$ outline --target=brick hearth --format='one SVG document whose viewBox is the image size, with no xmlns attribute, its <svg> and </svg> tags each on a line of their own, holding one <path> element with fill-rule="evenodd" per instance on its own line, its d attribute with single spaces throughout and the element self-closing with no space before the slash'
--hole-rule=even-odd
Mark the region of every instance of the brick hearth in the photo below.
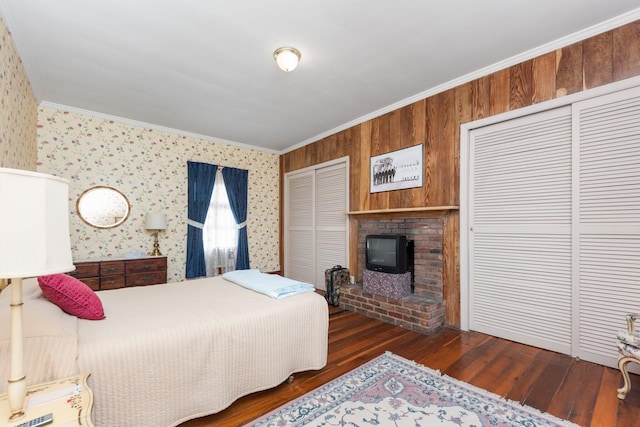
<svg viewBox="0 0 640 427">
<path fill-rule="evenodd" d="M 344 309 L 354 312 L 417 332 L 427 334 L 434 332 L 443 326 L 444 320 L 444 308 L 441 301 L 439 302 L 431 298 L 414 294 L 402 298 L 398 300 L 363 292 L 361 283 L 341 288 L 340 306 Z"/>
<path fill-rule="evenodd" d="M 364 292 L 360 283 L 341 288 L 340 307 L 373 318 L 418 332 L 428 334 L 442 327 L 444 323 L 442 253 L 443 218 L 408 218 L 406 219 L 370 219 L 358 221 L 358 260 L 359 270 L 356 277 L 363 278 L 365 239 L 366 234 L 405 234 L 408 240 L 414 240 L 415 263 L 414 293 L 398 300 Z"/>
</svg>

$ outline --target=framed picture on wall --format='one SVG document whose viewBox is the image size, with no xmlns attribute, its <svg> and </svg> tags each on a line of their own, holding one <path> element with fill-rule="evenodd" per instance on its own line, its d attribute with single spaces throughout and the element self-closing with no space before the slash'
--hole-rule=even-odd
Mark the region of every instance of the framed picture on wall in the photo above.
<svg viewBox="0 0 640 427">
<path fill-rule="evenodd" d="M 415 146 L 372 157 L 370 161 L 370 193 L 380 192 L 419 187 L 423 186 L 423 145 L 421 144 Z"/>
</svg>

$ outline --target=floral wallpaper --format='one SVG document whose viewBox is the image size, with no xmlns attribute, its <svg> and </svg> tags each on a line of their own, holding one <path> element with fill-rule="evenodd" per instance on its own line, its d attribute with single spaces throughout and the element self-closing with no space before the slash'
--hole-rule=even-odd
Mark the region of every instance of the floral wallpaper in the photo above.
<svg viewBox="0 0 640 427">
<path fill-rule="evenodd" d="M 153 234 L 144 229 L 145 213 L 166 213 L 168 228 L 159 234 L 161 252 L 168 257 L 168 281 L 182 281 L 185 275 L 187 219 L 187 161 L 197 161 L 249 170 L 248 232 L 251 268 L 258 268 L 263 271 L 279 271 L 279 155 L 209 141 L 46 107 L 40 107 L 38 114 L 37 137 L 38 171 L 61 176 L 70 180 L 69 208 L 71 212 L 70 229 L 73 255 L 76 261 L 113 257 L 123 257 L 132 252 L 150 252 L 153 248 Z M 131 215 L 121 226 L 108 229 L 99 229 L 88 226 L 76 214 L 76 200 L 84 190 L 97 185 L 114 187 L 126 196 L 131 204 Z"/>
<path fill-rule="evenodd" d="M 13 40 L 0 14 L 0 167 L 5 167 L 29 170 L 36 170 L 36 163 L 37 155 L 36 142 L 37 104 L 29 81 L 20 58 L 14 46 Z"/>
</svg>

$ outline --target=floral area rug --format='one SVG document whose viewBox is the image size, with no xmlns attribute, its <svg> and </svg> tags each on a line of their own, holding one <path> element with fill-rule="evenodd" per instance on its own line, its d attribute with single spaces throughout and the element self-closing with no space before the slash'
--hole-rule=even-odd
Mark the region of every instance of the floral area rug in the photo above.
<svg viewBox="0 0 640 427">
<path fill-rule="evenodd" d="M 388 352 L 292 402 L 285 405 L 249 424 L 255 426 L 287 427 L 292 426 L 368 426 L 392 426 L 405 427 L 432 426 L 436 427 L 453 426 L 479 427 L 484 426 L 498 427 L 505 426 L 535 427 L 542 426 L 577 426 L 572 423 L 515 402 L 505 400 L 501 397 L 463 382 L 442 375 L 438 372 Z"/>
</svg>

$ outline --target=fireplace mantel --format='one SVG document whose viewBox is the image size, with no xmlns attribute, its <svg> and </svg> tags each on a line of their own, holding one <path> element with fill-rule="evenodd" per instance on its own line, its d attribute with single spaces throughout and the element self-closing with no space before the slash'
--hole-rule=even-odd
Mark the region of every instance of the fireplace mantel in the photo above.
<svg viewBox="0 0 640 427">
<path fill-rule="evenodd" d="M 345 212 L 346 215 L 355 216 L 382 215 L 386 215 L 390 214 L 394 215 L 401 214 L 410 214 L 433 213 L 444 213 L 455 210 L 459 210 L 459 206 L 430 206 L 428 207 L 400 208 L 382 209 L 374 210 L 352 211 Z"/>
</svg>

